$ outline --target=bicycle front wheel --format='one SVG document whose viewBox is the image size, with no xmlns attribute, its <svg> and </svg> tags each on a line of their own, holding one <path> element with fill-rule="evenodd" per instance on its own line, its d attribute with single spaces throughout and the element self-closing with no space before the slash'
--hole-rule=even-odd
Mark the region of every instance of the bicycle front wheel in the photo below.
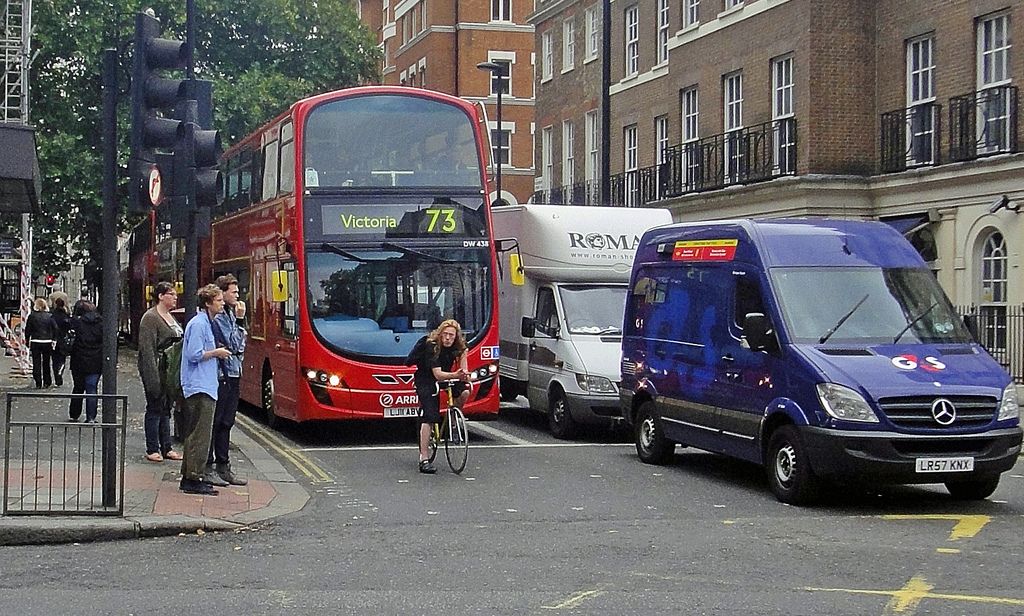
<svg viewBox="0 0 1024 616">
<path fill-rule="evenodd" d="M 448 433 L 445 442 L 445 451 L 447 460 L 453 472 L 459 474 L 464 470 L 468 457 L 468 431 L 465 417 L 460 409 L 454 407 L 449 410 L 446 426 Z"/>
</svg>

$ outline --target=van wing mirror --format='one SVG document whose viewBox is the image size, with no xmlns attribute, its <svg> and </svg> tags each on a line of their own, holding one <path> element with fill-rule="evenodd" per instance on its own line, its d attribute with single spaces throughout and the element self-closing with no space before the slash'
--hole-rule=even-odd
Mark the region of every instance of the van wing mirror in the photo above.
<svg viewBox="0 0 1024 616">
<path fill-rule="evenodd" d="M 771 323 L 767 316 L 762 313 L 747 313 L 744 319 L 744 335 L 751 350 L 756 351 L 768 350 L 773 344 L 773 336 L 774 334 Z"/>
<path fill-rule="evenodd" d="M 525 338 L 531 338 L 535 337 L 536 330 L 535 319 L 531 317 L 522 316 L 521 331 L 521 335 Z"/>
<path fill-rule="evenodd" d="M 967 314 L 963 316 L 963 322 L 965 327 L 968 331 L 974 341 L 978 341 L 979 339 L 978 317 L 974 314 Z"/>
<path fill-rule="evenodd" d="M 510 252 L 509 257 L 510 281 L 513 286 L 521 286 L 525 284 L 525 271 L 522 265 L 522 258 L 519 243 L 516 238 L 501 238 L 494 241 L 495 249 L 498 256 L 498 267 L 499 278 L 504 279 L 504 273 L 502 270 L 502 260 L 501 255 L 506 252 Z"/>
</svg>

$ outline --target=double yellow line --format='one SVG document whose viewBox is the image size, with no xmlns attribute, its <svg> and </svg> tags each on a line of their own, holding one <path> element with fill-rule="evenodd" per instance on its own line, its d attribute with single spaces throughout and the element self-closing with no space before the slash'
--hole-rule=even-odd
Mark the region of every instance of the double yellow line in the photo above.
<svg viewBox="0 0 1024 616">
<path fill-rule="evenodd" d="M 236 422 L 240 424 L 258 441 L 275 452 L 294 466 L 313 483 L 332 483 L 334 480 L 332 476 L 318 465 L 308 456 L 303 453 L 292 448 L 279 437 L 250 418 L 239 413 L 236 417 Z"/>
</svg>

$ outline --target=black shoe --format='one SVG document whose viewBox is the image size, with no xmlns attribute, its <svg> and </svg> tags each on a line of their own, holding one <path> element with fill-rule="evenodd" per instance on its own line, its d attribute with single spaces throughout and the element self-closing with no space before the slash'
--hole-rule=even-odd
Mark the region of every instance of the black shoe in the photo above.
<svg viewBox="0 0 1024 616">
<path fill-rule="evenodd" d="M 55 379 L 56 386 L 59 387 L 63 386 L 63 379 L 61 376 L 57 376 Z"/>
<path fill-rule="evenodd" d="M 80 417 L 72 416 L 70 416 L 68 421 L 73 423 L 78 421 Z"/>
<path fill-rule="evenodd" d="M 184 479 L 183 477 L 178 488 L 182 491 L 189 494 L 195 494 L 207 496 L 215 496 L 220 493 L 210 485 L 200 481 Z"/>
<path fill-rule="evenodd" d="M 432 474 L 436 473 L 436 469 L 433 465 L 429 460 L 421 460 L 419 464 L 419 472 L 426 474 Z"/>
</svg>

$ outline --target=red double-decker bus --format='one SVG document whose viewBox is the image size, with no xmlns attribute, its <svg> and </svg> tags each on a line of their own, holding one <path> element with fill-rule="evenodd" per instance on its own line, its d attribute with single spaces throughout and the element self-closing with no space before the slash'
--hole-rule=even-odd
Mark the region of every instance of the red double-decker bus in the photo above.
<svg viewBox="0 0 1024 616">
<path fill-rule="evenodd" d="M 212 233 L 201 249 L 201 284 L 227 272 L 236 275 L 249 309 L 245 320 L 249 336 L 241 382 L 241 399 L 264 408 L 270 424 L 278 420 L 369 419 L 415 416 L 419 405 L 413 386 L 413 368 L 403 365 L 415 342 L 446 318 L 456 318 L 464 328 L 475 382 L 466 415 L 495 415 L 498 411 L 497 363 L 498 359 L 496 260 L 487 194 L 482 126 L 475 107 L 457 98 L 427 90 L 384 86 L 347 89 L 304 99 L 226 152 L 222 159 L 226 197 L 213 216 Z"/>
</svg>

